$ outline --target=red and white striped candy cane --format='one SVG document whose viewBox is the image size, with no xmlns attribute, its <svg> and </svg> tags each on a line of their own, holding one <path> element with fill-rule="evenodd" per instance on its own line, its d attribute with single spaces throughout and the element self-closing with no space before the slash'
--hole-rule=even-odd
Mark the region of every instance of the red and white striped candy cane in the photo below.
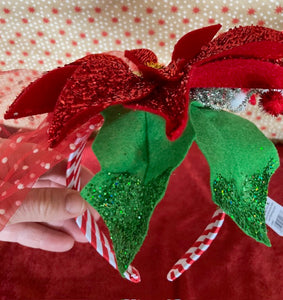
<svg viewBox="0 0 283 300">
<path fill-rule="evenodd" d="M 87 210 L 84 215 L 77 217 L 77 222 L 78 226 L 86 237 L 90 244 L 95 248 L 98 253 L 108 261 L 111 266 L 118 270 L 117 262 L 114 251 L 106 236 L 102 233 L 94 219 L 89 210 Z M 135 268 L 130 265 L 127 270 L 124 274 L 125 278 L 131 281 L 136 283 L 140 282 L 140 277 L 139 273 Z"/>
<path fill-rule="evenodd" d="M 201 236 L 199 237 L 188 251 L 184 254 L 182 258 L 178 260 L 169 272 L 166 278 L 170 281 L 173 281 L 184 273 L 195 261 L 199 259 L 202 254 L 209 248 L 213 241 L 216 237 L 220 229 L 224 222 L 225 214 L 222 209 L 218 208 L 215 212 L 212 217 L 211 221 L 205 229 Z"/>
<path fill-rule="evenodd" d="M 82 153 L 86 145 L 87 140 L 88 136 L 85 136 L 81 138 L 77 138 L 77 139 L 74 144 L 73 144 L 69 146 L 75 149 L 69 156 L 66 173 L 66 187 L 71 188 L 79 191 L 80 189 L 80 166 L 82 155 Z"/>
<path fill-rule="evenodd" d="M 89 210 L 85 210 L 87 211 L 81 216 L 77 217 L 76 222 L 78 226 L 86 237 L 89 242 L 101 256 L 105 258 L 109 263 L 112 266 L 117 270 L 118 270 L 117 262 L 113 248 L 106 236 L 102 233 Z M 72 146 L 74 151 L 69 155 L 66 173 L 66 183 L 67 187 L 73 189 L 80 190 L 80 165 L 81 161 L 82 153 L 85 147 L 87 141 L 88 135 L 81 138 L 78 138 Z M 130 265 L 127 270 L 124 274 L 125 278 L 136 283 L 141 281 L 139 273 L 135 268 Z"/>
</svg>

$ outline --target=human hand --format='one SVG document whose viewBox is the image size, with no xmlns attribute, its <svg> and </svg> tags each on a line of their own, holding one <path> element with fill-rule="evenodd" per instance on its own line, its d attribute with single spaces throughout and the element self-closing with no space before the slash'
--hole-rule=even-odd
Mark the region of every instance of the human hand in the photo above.
<svg viewBox="0 0 283 300">
<path fill-rule="evenodd" d="M 0 233 L 0 241 L 15 242 L 33 248 L 37 248 L 49 251 L 62 252 L 67 251 L 72 248 L 75 242 L 88 242 L 77 226 L 74 218 L 82 214 L 88 207 L 97 220 L 99 217 L 98 213 L 81 198 L 78 192 L 64 188 L 65 182 L 65 177 L 66 163 L 62 162 L 40 178 L 33 187 L 23 203 L 12 217 L 6 227 Z M 93 174 L 86 168 L 82 168 L 81 175 L 82 186 L 88 182 L 92 178 Z"/>
</svg>

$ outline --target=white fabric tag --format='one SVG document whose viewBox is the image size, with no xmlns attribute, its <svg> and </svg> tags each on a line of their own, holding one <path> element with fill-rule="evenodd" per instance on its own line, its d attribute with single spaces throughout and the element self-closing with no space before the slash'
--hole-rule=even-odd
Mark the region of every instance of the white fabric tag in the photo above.
<svg viewBox="0 0 283 300">
<path fill-rule="evenodd" d="M 278 234 L 278 235 L 283 236 L 283 207 L 273 200 L 271 198 L 267 197 L 267 200 L 265 210 L 265 216 L 266 224 Z"/>
</svg>

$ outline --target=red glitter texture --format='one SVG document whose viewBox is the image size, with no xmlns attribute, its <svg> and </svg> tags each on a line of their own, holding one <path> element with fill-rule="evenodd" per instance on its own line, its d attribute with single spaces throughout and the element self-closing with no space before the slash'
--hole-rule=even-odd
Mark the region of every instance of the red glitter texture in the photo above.
<svg viewBox="0 0 283 300">
<path fill-rule="evenodd" d="M 188 88 L 197 87 L 217 87 L 256 88 L 279 89 L 283 87 L 282 53 L 283 53 L 283 33 L 275 30 L 258 26 L 246 26 L 232 29 L 227 32 L 222 34 L 207 45 L 203 47 L 199 55 L 192 59 L 191 64 L 192 66 L 189 78 Z"/>
<path fill-rule="evenodd" d="M 279 114 L 283 114 L 283 95 L 278 91 L 269 91 L 267 92 L 266 92 L 261 95 L 260 104 L 267 113 L 274 116 L 278 116 Z"/>
<path fill-rule="evenodd" d="M 153 90 L 154 84 L 143 80 L 142 78 L 135 75 L 131 72 L 127 64 L 117 57 L 105 54 L 97 54 L 95 55 L 90 55 L 80 61 L 80 65 L 67 82 L 58 99 L 54 112 L 54 117 L 51 125 L 49 131 L 51 146 L 53 146 L 63 139 L 64 135 L 74 129 L 79 125 L 84 123 L 91 117 L 97 115 L 97 120 L 101 121 L 101 116 L 98 114 L 110 105 L 121 104 L 132 100 L 136 101 L 143 98 Z"/>
<path fill-rule="evenodd" d="M 227 32 L 223 33 L 216 38 L 206 46 L 203 47 L 201 53 L 196 57 L 195 61 L 202 61 L 206 58 L 210 58 L 225 51 L 236 48 L 240 46 L 246 45 L 251 43 L 264 41 L 283 42 L 283 32 L 278 31 L 268 28 L 264 28 L 261 26 L 247 26 L 243 27 L 241 26 L 237 28 L 231 29 Z"/>
<path fill-rule="evenodd" d="M 165 118 L 166 122 L 166 132 L 169 139 L 174 140 L 182 134 L 187 122 L 187 114 L 189 89 L 193 87 L 205 87 L 271 88 L 276 89 L 283 88 L 282 56 L 283 50 L 283 33 L 274 30 L 256 26 L 239 27 L 222 34 L 211 42 L 221 25 L 214 25 L 190 32 L 180 39 L 175 46 L 172 56 L 172 62 L 167 66 L 163 66 L 158 63 L 156 55 L 148 49 L 141 49 L 125 51 L 125 55 L 96 54 L 87 56 L 67 66 L 49 72 L 36 82 L 31 84 L 16 100 L 5 116 L 12 116 L 21 109 L 21 115 L 33 115 L 37 109 L 54 110 L 53 120 L 49 130 L 50 145 L 55 146 L 77 127 L 82 125 L 90 118 L 96 116 L 97 122 L 101 122 L 100 112 L 111 105 L 122 104 L 127 108 L 143 110 L 157 114 Z M 41 82 L 49 88 L 43 98 L 40 90 Z M 60 85 L 53 89 L 53 85 L 61 75 Z M 139 72 L 138 75 L 129 68 L 132 63 Z M 65 68 L 74 68 L 65 73 Z"/>
</svg>

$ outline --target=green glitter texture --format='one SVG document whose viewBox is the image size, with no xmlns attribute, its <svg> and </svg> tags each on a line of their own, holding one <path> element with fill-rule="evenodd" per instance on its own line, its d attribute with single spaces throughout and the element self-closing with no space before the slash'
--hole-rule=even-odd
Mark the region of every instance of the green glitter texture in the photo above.
<svg viewBox="0 0 283 300">
<path fill-rule="evenodd" d="M 93 145 L 93 150 L 101 165 L 101 170 L 84 188 L 81 192 L 82 197 L 86 200 L 97 210 L 104 220 L 108 228 L 116 255 L 119 270 L 122 275 L 140 248 L 147 233 L 149 221 L 155 207 L 164 195 L 171 172 L 182 162 L 194 138 L 194 133 L 189 124 L 182 135 L 175 143 L 168 140 L 165 133 L 165 123 L 164 119 L 156 115 L 141 111 L 134 111 L 125 109 L 121 106 L 114 106 L 107 109 L 103 112 L 105 121 L 103 126 L 96 138 Z"/>
<path fill-rule="evenodd" d="M 258 241 L 270 246 L 270 242 L 266 234 L 265 215 L 265 209 L 267 193 L 268 183 L 271 176 L 274 171 L 274 167 L 275 163 L 271 161 L 267 166 L 262 173 L 255 174 L 252 176 L 247 176 L 243 183 L 242 191 L 237 190 L 234 180 L 228 181 L 219 174 L 217 178 L 213 182 L 213 190 L 215 202 L 226 212 L 227 212 L 234 221 L 250 236 L 254 238 Z"/>
<path fill-rule="evenodd" d="M 266 231 L 264 210 L 265 208 L 268 184 L 271 176 L 279 165 L 279 158 L 275 147 L 257 128 L 254 124 L 240 117 L 224 111 L 217 111 L 205 108 L 200 103 L 192 102 L 190 108 L 190 121 L 195 132 L 195 140 L 201 150 L 205 156 L 210 166 L 210 181 L 213 201 L 223 209 L 239 226 L 244 232 L 258 241 L 270 246 Z"/>
<path fill-rule="evenodd" d="M 82 195 L 88 202 L 94 206 L 106 222 L 109 230 L 114 247 L 119 269 L 122 275 L 126 270 L 141 246 L 148 228 L 149 219 L 159 199 L 163 197 L 171 170 L 168 170 L 155 179 L 146 184 L 138 177 L 125 173 L 112 173 L 101 172 L 96 176 L 94 180 L 89 183 L 87 188 Z"/>
</svg>

